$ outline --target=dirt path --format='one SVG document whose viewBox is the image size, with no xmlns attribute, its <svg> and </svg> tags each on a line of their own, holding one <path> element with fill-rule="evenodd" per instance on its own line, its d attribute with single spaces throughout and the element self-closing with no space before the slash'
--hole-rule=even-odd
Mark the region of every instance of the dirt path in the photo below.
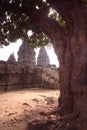
<svg viewBox="0 0 87 130">
<path fill-rule="evenodd" d="M 57 100 L 59 95 L 59 91 L 57 90 L 53 90 L 37 89 L 27 89 L 23 90 L 17 91 L 12 92 L 0 93 L 0 130 L 25 130 L 26 128 L 27 121 L 29 121 L 33 120 L 47 118 L 40 115 L 39 114 L 40 111 L 48 111 L 52 109 L 56 106 L 57 106 Z"/>
</svg>

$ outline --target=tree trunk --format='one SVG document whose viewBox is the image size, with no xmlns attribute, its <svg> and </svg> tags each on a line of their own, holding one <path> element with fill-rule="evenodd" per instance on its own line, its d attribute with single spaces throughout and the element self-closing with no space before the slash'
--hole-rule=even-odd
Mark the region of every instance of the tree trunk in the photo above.
<svg viewBox="0 0 87 130">
<path fill-rule="evenodd" d="M 86 130 L 87 128 L 87 90 L 87 36 L 86 38 L 87 33 L 85 28 L 86 28 L 85 20 L 84 19 L 84 15 L 82 18 L 82 14 L 76 21 L 76 18 L 81 12 L 78 12 L 78 15 L 75 11 L 76 15 L 74 16 L 75 18 L 74 25 L 74 29 L 72 37 L 68 38 L 67 39 L 67 43 L 66 48 L 64 52 L 66 52 L 63 54 L 62 52 L 63 57 L 62 62 L 59 60 L 60 64 L 59 76 L 60 80 L 60 90 L 61 94 L 59 100 L 59 106 L 61 107 L 60 116 L 61 114 L 61 119 L 62 121 L 66 121 L 67 122 L 65 123 L 70 125 L 70 130 L 73 128 L 73 130 L 75 129 L 78 130 Z M 53 130 L 60 130 L 59 127 L 58 127 Z M 59 59 L 60 59 L 61 59 L 59 56 L 61 55 L 58 55 Z M 65 129 L 68 130 L 68 128 Z M 64 127 L 63 128 L 64 130 Z"/>
</svg>

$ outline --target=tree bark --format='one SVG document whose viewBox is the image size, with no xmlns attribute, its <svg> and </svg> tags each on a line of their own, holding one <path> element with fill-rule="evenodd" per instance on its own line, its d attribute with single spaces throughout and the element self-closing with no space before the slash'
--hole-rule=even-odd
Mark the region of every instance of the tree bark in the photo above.
<svg viewBox="0 0 87 130">
<path fill-rule="evenodd" d="M 73 125 L 79 130 L 86 130 L 87 126 L 87 103 L 86 105 L 87 97 L 87 29 L 86 31 L 87 25 L 87 20 L 86 16 L 87 14 L 87 10 L 84 5 L 85 4 L 79 3 L 75 1 L 73 4 L 74 4 L 72 7 L 71 16 L 70 16 L 73 20 L 73 25 L 72 24 L 71 25 L 73 28 L 73 30 L 71 34 L 66 37 L 66 44 L 64 47 L 60 48 L 57 43 L 55 45 L 53 41 L 55 51 L 59 58 L 60 67 L 59 70 L 60 88 L 60 93 L 61 91 L 60 98 L 60 103 L 59 105 L 61 108 L 60 114 L 62 115 L 61 118 L 61 120 L 67 120 L 67 122 Z M 71 22 L 68 19 L 67 22 L 69 22 Z M 69 29 L 68 32 L 72 29 L 68 28 Z M 59 128 L 58 128 L 54 130 L 59 130 Z M 66 19 L 68 18 L 67 16 Z M 59 40 L 54 40 L 57 41 Z M 69 25 L 71 24 L 69 23 Z M 63 46 L 63 43 L 62 44 Z M 64 107 L 61 107 L 62 106 Z"/>
<path fill-rule="evenodd" d="M 69 122 L 71 121 L 74 126 L 79 130 L 86 130 L 87 126 L 87 103 L 86 105 L 87 97 L 87 36 L 86 38 L 87 34 L 86 29 L 87 24 L 87 20 L 85 17 L 87 12 L 83 7 L 82 5 L 78 4 L 75 3 L 74 8 L 77 10 L 73 10 L 72 14 L 73 14 L 72 16 L 74 20 L 73 23 L 74 23 L 73 28 L 73 35 L 68 38 L 67 41 L 67 45 L 65 53 L 65 57 L 63 58 L 64 62 L 64 63 L 62 66 L 60 63 L 60 75 L 59 73 L 60 78 L 61 96 L 64 101 L 66 106 L 64 106 L 64 110 L 67 109 L 67 113 L 62 113 L 65 115 L 60 119 L 64 119 L 68 121 Z M 71 107 L 70 106 L 71 101 L 73 103 Z M 66 99 L 70 101 L 68 101 L 66 103 Z M 68 110 L 68 108 L 73 110 Z M 80 10 L 83 9 L 83 11 Z M 63 109 L 62 112 L 64 112 Z M 83 13 L 84 11 L 84 15 Z M 68 106 L 69 104 L 69 108 Z"/>
</svg>

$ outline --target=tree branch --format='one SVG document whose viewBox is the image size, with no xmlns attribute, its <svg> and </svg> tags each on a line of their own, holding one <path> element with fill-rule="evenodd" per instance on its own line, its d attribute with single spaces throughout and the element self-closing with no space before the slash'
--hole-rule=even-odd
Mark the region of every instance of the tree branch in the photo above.
<svg viewBox="0 0 87 130">
<path fill-rule="evenodd" d="M 84 9 L 86 8 L 86 3 L 84 1 L 80 0 L 70 0 L 72 1 L 68 0 L 54 0 L 56 1 L 52 0 L 47 0 L 47 1 L 51 7 L 55 9 L 61 16 L 63 19 L 64 20 L 65 20 L 67 27 L 68 33 L 69 31 L 68 36 L 71 34 L 69 33 L 73 34 L 74 26 L 74 20 L 76 19 L 73 18 L 73 14 L 74 14 L 78 13 L 74 11 L 76 11 L 75 5 L 77 2 L 78 8 L 79 6 L 81 13 L 83 10 Z M 83 9 L 82 8 L 83 5 Z M 78 16 L 80 16 L 79 14 Z"/>
<path fill-rule="evenodd" d="M 26 16 L 30 17 L 32 19 L 32 23 L 37 26 L 41 28 L 46 35 L 52 40 L 55 39 L 56 35 L 58 40 L 59 37 L 59 39 L 64 36 L 65 36 L 65 33 L 63 28 L 58 25 L 58 23 L 56 23 L 56 21 L 49 18 L 41 12 L 42 11 L 37 9 L 33 6 L 28 6 L 30 7 L 26 6 L 26 7 L 24 6 L 20 7 L 15 4 L 11 3 L 4 2 L 0 2 L 0 7 L 5 11 L 11 11 L 9 12 L 24 14 L 22 13 L 26 14 Z"/>
<path fill-rule="evenodd" d="M 75 0 L 70 0 L 72 1 L 68 0 L 54 0 L 56 1 L 52 0 L 47 0 L 47 1 L 50 5 L 50 6 L 56 10 L 61 16 L 66 23 L 67 27 L 67 31 L 69 32 L 68 35 L 69 37 L 70 33 L 74 32 L 73 31 L 73 19 L 71 11 L 72 12 L 73 1 Z M 72 26 L 71 27 L 71 25 L 72 25 Z"/>
</svg>

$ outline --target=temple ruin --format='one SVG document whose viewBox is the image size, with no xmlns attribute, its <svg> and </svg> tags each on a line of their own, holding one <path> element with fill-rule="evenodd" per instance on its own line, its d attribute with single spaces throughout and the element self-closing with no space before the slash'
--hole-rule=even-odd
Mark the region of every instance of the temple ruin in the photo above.
<svg viewBox="0 0 87 130">
<path fill-rule="evenodd" d="M 35 52 L 34 49 L 29 47 L 29 45 L 25 42 L 24 42 L 19 49 L 18 56 L 18 61 L 16 61 L 13 53 L 10 55 L 7 61 L 8 62 L 2 61 L 0 61 L 0 91 L 4 91 L 20 89 L 25 88 L 51 88 L 53 89 L 58 88 L 59 79 L 58 76 L 58 69 L 57 67 L 49 66 L 49 58 L 46 51 L 44 47 L 41 47 L 38 57 L 37 64 L 36 66 Z"/>
<path fill-rule="evenodd" d="M 9 57 L 7 61 L 7 63 L 13 64 L 17 64 L 14 54 L 13 52 Z"/>
<path fill-rule="evenodd" d="M 30 66 L 35 67 L 36 65 L 35 55 L 35 51 L 34 48 L 28 46 L 30 45 L 26 42 L 24 42 L 20 47 L 18 53 L 18 64 L 22 65 L 23 66 Z"/>
<path fill-rule="evenodd" d="M 41 47 L 39 53 L 37 60 L 37 66 L 46 67 L 50 64 L 48 55 L 46 50 L 45 47 Z"/>
</svg>

